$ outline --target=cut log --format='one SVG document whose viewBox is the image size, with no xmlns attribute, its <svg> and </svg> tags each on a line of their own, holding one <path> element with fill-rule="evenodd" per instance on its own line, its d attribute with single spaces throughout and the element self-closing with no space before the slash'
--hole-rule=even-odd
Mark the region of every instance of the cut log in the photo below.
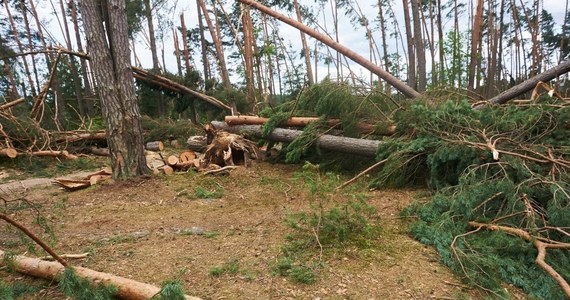
<svg viewBox="0 0 570 300">
<path fill-rule="evenodd" d="M 316 140 L 316 144 L 321 148 L 339 152 L 359 155 L 369 157 L 374 157 L 377 149 L 381 141 L 375 140 L 360 139 L 336 136 L 328 135 L 321 135 Z M 215 128 L 225 130 L 229 132 L 237 133 L 252 137 L 261 138 L 263 127 L 260 125 L 244 125 L 228 126 L 225 122 L 213 121 L 212 124 Z M 300 135 L 303 131 L 277 128 L 265 139 L 278 142 L 291 142 Z"/>
<path fill-rule="evenodd" d="M 187 143 L 189 149 L 198 152 L 202 152 L 206 149 L 207 145 L 207 138 L 204 136 L 192 136 L 188 138 Z"/>
<path fill-rule="evenodd" d="M 180 163 L 193 162 L 193 160 L 197 157 L 195 152 L 190 150 L 180 153 L 179 157 L 179 161 Z"/>
<path fill-rule="evenodd" d="M 170 175 L 173 174 L 174 171 L 172 167 L 167 165 L 165 165 L 163 166 L 158 168 L 159 171 L 162 171 L 160 172 L 166 175 Z"/>
<path fill-rule="evenodd" d="M 170 142 L 170 146 L 173 148 L 179 148 L 181 147 L 181 143 L 177 140 L 171 140 Z"/>
<path fill-rule="evenodd" d="M 164 144 L 160 141 L 153 141 L 151 142 L 147 142 L 145 147 L 147 150 L 156 151 L 163 151 L 164 147 Z"/>
<path fill-rule="evenodd" d="M 225 116 L 225 122 L 229 125 L 264 125 L 270 119 L 256 116 Z M 395 131 L 395 126 L 392 125 L 383 130 L 376 130 L 376 127 L 372 124 L 362 122 L 358 122 L 355 127 L 360 133 L 365 134 L 375 133 L 385 135 L 392 135 Z M 302 127 L 306 126 L 310 123 L 316 122 L 321 120 L 321 118 L 315 117 L 292 117 L 281 123 L 280 126 L 291 127 Z M 338 119 L 328 119 L 326 122 L 327 126 L 333 127 L 337 127 L 341 125 L 341 121 Z"/>
<path fill-rule="evenodd" d="M 55 140 L 58 143 L 68 143 L 80 141 L 95 141 L 106 142 L 106 134 L 104 130 L 96 131 L 90 131 L 78 130 L 76 131 L 70 131 L 58 133 L 58 134 L 63 136 Z"/>
<path fill-rule="evenodd" d="M 115 285 L 118 289 L 117 296 L 122 299 L 131 299 L 136 300 L 149 299 L 156 295 L 160 292 L 160 288 L 155 286 L 111 274 L 104 273 L 81 267 L 73 267 L 77 275 L 91 281 L 95 284 Z M 16 256 L 10 259 L 16 271 L 20 273 L 40 278 L 51 280 L 56 280 L 60 277 L 56 276 L 64 271 L 64 267 L 58 262 L 45 261 L 35 258 L 31 258 L 23 256 Z M 0 266 L 4 266 L 6 262 L 4 259 L 5 253 L 0 250 Z M 192 300 L 200 300 L 200 298 L 185 295 L 185 299 Z"/>
<path fill-rule="evenodd" d="M 17 150 L 16 150 L 12 148 L 0 148 L 0 156 L 6 156 L 10 158 L 16 158 L 18 154 Z"/>
<path fill-rule="evenodd" d="M 83 189 L 88 187 L 92 185 L 90 179 L 72 179 L 58 178 L 53 180 L 53 184 L 59 185 L 60 186 L 64 188 L 65 190 L 72 191 Z"/>
<path fill-rule="evenodd" d="M 41 150 L 43 151 L 28 152 L 30 155 L 35 156 L 48 156 L 60 158 L 70 159 L 75 159 L 79 158 L 75 155 L 71 154 L 69 154 L 69 152 L 65 150 L 59 151 L 45 150 Z"/>
<path fill-rule="evenodd" d="M 170 166 L 174 166 L 179 163 L 179 158 L 175 155 L 171 155 L 167 158 L 166 163 Z"/>
</svg>

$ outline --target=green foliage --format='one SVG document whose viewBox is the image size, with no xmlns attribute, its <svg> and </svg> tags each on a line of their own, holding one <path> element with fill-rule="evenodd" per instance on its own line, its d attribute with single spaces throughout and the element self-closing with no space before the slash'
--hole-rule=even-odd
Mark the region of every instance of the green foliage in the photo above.
<svg viewBox="0 0 570 300">
<path fill-rule="evenodd" d="M 334 82 L 329 79 L 325 79 L 321 82 L 313 85 L 300 93 L 298 97 L 285 102 L 273 109 L 267 109 L 261 112 L 260 116 L 269 117 L 268 123 L 264 126 L 263 135 L 266 136 L 282 122 L 290 116 L 320 117 L 323 121 L 313 123 L 305 127 L 302 134 L 283 149 L 286 163 L 298 163 L 311 157 L 318 159 L 320 163 L 330 160 L 335 160 L 335 164 L 339 164 L 340 156 L 331 155 L 321 156 L 321 150 L 314 147 L 314 143 L 318 136 L 329 132 L 333 128 L 324 121 L 331 119 L 340 119 L 341 126 L 334 129 L 341 129 L 344 136 L 354 137 L 359 134 L 356 126 L 357 122 L 368 122 L 372 124 L 378 124 L 378 132 L 382 132 L 391 121 L 389 116 L 396 106 L 379 93 L 375 91 L 362 91 L 343 83 Z M 354 161 L 354 157 L 350 156 L 344 160 Z"/>
<path fill-rule="evenodd" d="M 13 291 L 11 287 L 1 280 L 0 281 L 0 299 L 11 300 L 15 299 Z"/>
<path fill-rule="evenodd" d="M 162 300 L 183 300 L 185 299 L 184 295 L 184 291 L 182 287 L 182 284 L 178 281 L 174 281 L 170 280 L 165 282 L 164 282 L 159 293 L 155 296 L 151 298 L 153 299 Z"/>
<path fill-rule="evenodd" d="M 330 205 L 331 196 L 338 192 L 335 188 L 340 183 L 333 173 L 321 174 L 318 166 L 306 163 L 303 168 L 303 172 L 297 175 L 297 180 L 304 182 L 310 193 L 311 209 L 307 212 L 303 211 L 289 214 L 286 219 L 286 225 L 293 231 L 286 236 L 286 242 L 282 247 L 282 254 L 274 268 L 276 273 L 282 276 L 287 276 L 294 282 L 309 284 L 315 282 L 315 273 L 322 263 L 322 256 L 332 252 L 366 248 L 371 246 L 379 231 L 379 226 L 371 222 L 377 218 L 375 208 L 368 204 L 363 196 L 358 194 L 351 195 L 350 199 L 342 203 L 333 205 L 328 209 L 324 207 Z"/>
<path fill-rule="evenodd" d="M 569 228 L 570 222 L 570 177 L 564 163 L 554 165 L 544 158 L 553 157 L 567 161 L 570 155 L 568 138 L 570 107 L 560 108 L 546 104 L 521 107 L 502 107 L 494 106 L 475 110 L 466 101 L 458 103 L 448 102 L 435 106 L 415 103 L 397 114 L 397 138 L 380 145 L 377 154 L 377 160 L 388 159 L 374 184 L 378 186 L 400 186 L 414 184 L 424 184 L 436 189 L 433 199 L 426 203 L 415 203 L 403 213 L 418 217 L 411 227 L 412 235 L 423 243 L 435 246 L 440 254 L 442 262 L 464 277 L 467 282 L 484 288 L 501 297 L 505 295 L 500 283 L 507 282 L 520 287 L 532 297 L 544 299 L 564 299 L 565 297 L 557 283 L 534 263 L 537 253 L 533 244 L 501 231 L 480 230 L 474 233 L 467 223 L 471 221 L 524 229 L 534 236 L 562 242 L 570 242 L 570 238 L 559 231 L 543 229 L 551 227 Z M 570 254 L 566 251 L 549 249 L 547 261 L 566 279 L 570 275 Z"/>
<path fill-rule="evenodd" d="M 62 293 L 68 297 L 75 300 L 114 300 L 117 292 L 117 287 L 101 284 L 95 285 L 89 280 L 79 277 L 72 268 L 66 268 L 59 281 L 58 286 Z"/>
<path fill-rule="evenodd" d="M 213 190 L 209 190 L 203 187 L 199 186 L 198 186 L 194 188 L 194 197 L 197 199 L 218 199 L 223 197 L 224 191 L 222 187 L 218 187 Z"/>
<path fill-rule="evenodd" d="M 233 259 L 227 262 L 226 262 L 220 266 L 215 266 L 209 269 L 209 274 L 216 277 L 220 276 L 226 273 L 237 274 L 240 268 L 239 259 Z"/>
<path fill-rule="evenodd" d="M 170 119 L 153 119 L 146 116 L 142 118 L 142 126 L 145 133 L 145 141 L 153 141 L 169 139 L 171 140 L 176 139 L 182 142 L 185 142 L 189 136 L 197 135 L 201 132 L 201 128 L 194 126 L 188 121 L 180 120 L 182 121 L 174 121 Z"/>
</svg>

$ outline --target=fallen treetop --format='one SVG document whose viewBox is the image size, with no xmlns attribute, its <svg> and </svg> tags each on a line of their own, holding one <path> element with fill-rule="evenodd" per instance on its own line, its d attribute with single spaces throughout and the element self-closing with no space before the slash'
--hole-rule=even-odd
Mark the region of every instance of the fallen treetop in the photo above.
<svg viewBox="0 0 570 300">
<path fill-rule="evenodd" d="M 247 5 L 249 5 L 265 14 L 266 14 L 292 26 L 329 46 L 380 77 L 390 84 L 395 88 L 408 97 L 416 98 L 422 95 L 383 69 L 347 47 L 342 45 L 325 35 L 303 24 L 273 10 L 253 0 L 238 0 Z"/>
<path fill-rule="evenodd" d="M 155 286 L 111 274 L 99 272 L 89 269 L 81 267 L 73 267 L 78 276 L 91 280 L 96 284 L 108 284 L 116 286 L 118 291 L 117 296 L 122 299 L 131 299 L 136 300 L 149 299 L 158 294 L 161 289 Z M 17 272 L 40 278 L 44 278 L 49 280 L 58 279 L 58 274 L 63 273 L 64 266 L 58 262 L 45 261 L 35 258 L 31 258 L 23 256 L 16 256 L 10 259 Z M 6 263 L 4 251 L 0 250 L 0 266 L 4 266 Z M 200 298 L 185 295 L 185 299 L 192 300 L 200 300 Z"/>
<path fill-rule="evenodd" d="M 370 157 L 374 157 L 376 153 L 378 146 L 381 142 L 377 140 L 372 140 L 352 138 L 329 135 L 321 135 L 316 139 L 315 144 L 321 148 L 344 153 L 353 154 Z M 262 125 L 240 125 L 230 126 L 224 122 L 214 121 L 210 123 L 217 129 L 219 129 L 234 133 L 243 134 L 254 137 L 267 139 L 272 141 L 281 142 L 291 142 L 302 134 L 303 131 L 278 128 L 274 129 L 271 134 L 266 137 L 262 137 L 263 127 Z"/>
</svg>

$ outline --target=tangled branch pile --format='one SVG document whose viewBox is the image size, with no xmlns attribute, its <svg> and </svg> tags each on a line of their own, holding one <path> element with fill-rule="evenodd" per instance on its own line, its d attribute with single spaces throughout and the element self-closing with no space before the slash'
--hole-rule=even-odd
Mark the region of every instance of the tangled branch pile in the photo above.
<svg viewBox="0 0 570 300">
<path fill-rule="evenodd" d="M 406 212 L 418 216 L 412 227 L 412 234 L 421 242 L 435 246 L 440 253 L 442 262 L 464 276 L 467 281 L 499 296 L 504 296 L 505 290 L 500 288 L 502 280 L 522 288 L 531 296 L 546 299 L 565 299 L 570 296 L 570 288 L 567 281 L 570 277 L 570 107 L 567 103 L 550 103 L 503 107 L 491 107 L 475 110 L 466 102 L 454 103 L 448 102 L 436 107 L 416 104 L 397 114 L 397 137 L 379 146 L 377 159 L 388 161 L 374 184 L 385 186 L 400 186 L 426 183 L 437 191 L 430 202 L 413 204 Z"/>
</svg>

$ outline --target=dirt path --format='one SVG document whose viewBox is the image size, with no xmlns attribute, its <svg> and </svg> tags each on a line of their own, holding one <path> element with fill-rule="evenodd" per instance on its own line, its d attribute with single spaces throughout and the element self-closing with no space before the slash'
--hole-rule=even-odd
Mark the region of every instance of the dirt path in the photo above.
<svg viewBox="0 0 570 300">
<path fill-rule="evenodd" d="M 157 285 L 169 279 L 181 280 L 188 294 L 208 299 L 449 299 L 477 297 L 470 291 L 462 290 L 459 280 L 438 262 L 438 257 L 434 250 L 418 243 L 408 236 L 406 223 L 399 216 L 399 211 L 413 200 L 414 191 L 363 191 L 368 202 L 378 210 L 381 229 L 378 239 L 370 248 L 342 251 L 325 251 L 322 267 L 315 270 L 316 280 L 313 284 L 292 283 L 288 278 L 277 275 L 276 268 L 286 237 L 291 231 L 284 223 L 290 212 L 311 211 L 311 202 L 307 189 L 296 175 L 300 168 L 296 166 L 273 165 L 262 163 L 250 169 L 236 169 L 227 177 L 209 177 L 198 174 L 187 174 L 139 179 L 134 181 L 109 183 L 70 193 L 48 186 L 29 191 L 27 198 L 42 206 L 43 213 L 50 221 L 56 237 L 55 248 L 61 253 L 91 253 L 89 258 L 71 263 Z M 0 248 L 17 252 L 25 250 L 14 232 L 0 232 Z M 54 287 L 47 287 L 30 299 L 62 299 Z M 215 276 L 213 268 L 234 265 L 234 271 Z M 17 212 L 16 217 L 23 222 L 33 223 L 28 213 Z M 0 275 L 15 281 L 30 280 L 0 271 Z M 339 193 L 330 201 L 344 201 L 352 195 Z M 37 233 L 41 230 L 31 225 Z"/>
</svg>

